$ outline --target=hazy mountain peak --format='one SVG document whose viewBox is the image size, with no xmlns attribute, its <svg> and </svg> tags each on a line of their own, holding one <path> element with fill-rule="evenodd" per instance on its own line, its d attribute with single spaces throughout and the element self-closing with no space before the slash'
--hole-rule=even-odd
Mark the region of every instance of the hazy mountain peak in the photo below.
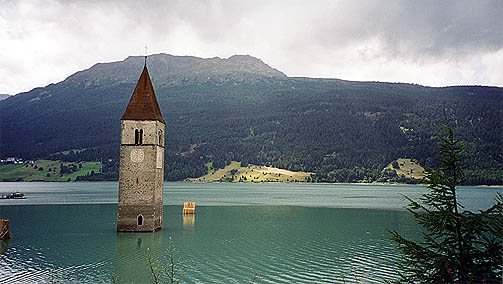
<svg viewBox="0 0 503 284">
<path fill-rule="evenodd" d="M 263 61 L 259 59 L 249 55 L 233 55 L 226 59 L 233 62 L 252 63 L 258 63 L 266 65 Z"/>
<path fill-rule="evenodd" d="M 158 68 L 161 70 L 152 70 L 154 75 L 154 71 L 160 71 L 160 75 L 165 71 L 171 75 L 183 75 L 185 77 L 203 75 L 212 77 L 222 75 L 232 76 L 238 74 L 250 74 L 268 77 L 286 77 L 286 75 L 264 63 L 262 60 L 248 55 L 234 55 L 226 59 L 217 57 L 209 58 L 202 58 L 191 56 L 175 56 L 167 54 L 156 54 L 148 57 L 147 64 L 149 68 Z M 138 57 L 132 57 L 131 60 L 138 60 Z M 139 56 L 142 61 L 144 57 Z"/>
<path fill-rule="evenodd" d="M 211 58 L 202 58 L 191 56 L 176 56 L 162 53 L 158 54 L 149 55 L 146 62 L 153 81 L 162 81 L 163 83 L 176 82 L 179 80 L 194 82 L 202 82 L 210 80 L 227 80 L 232 79 L 241 81 L 250 79 L 250 76 L 286 78 L 285 74 L 269 66 L 259 59 L 248 55 L 234 55 L 226 59 L 217 57 Z M 97 84 L 105 80 L 111 80 L 117 82 L 126 82 L 131 83 L 136 82 L 145 62 L 145 56 L 130 56 L 122 61 L 106 63 L 99 63 L 86 70 L 78 72 L 68 78 L 70 80 L 84 81 L 89 85 Z"/>
</svg>

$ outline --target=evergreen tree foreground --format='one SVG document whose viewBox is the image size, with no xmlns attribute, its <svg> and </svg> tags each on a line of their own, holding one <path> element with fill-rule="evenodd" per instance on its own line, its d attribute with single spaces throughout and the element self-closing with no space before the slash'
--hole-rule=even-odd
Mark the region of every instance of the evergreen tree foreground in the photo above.
<svg viewBox="0 0 503 284">
<path fill-rule="evenodd" d="M 439 146 L 440 166 L 435 169 L 427 169 L 426 175 L 429 191 L 416 201 L 406 197 L 410 203 L 407 208 L 422 228 L 423 238 L 421 242 L 416 242 L 405 238 L 395 231 L 390 231 L 392 240 L 397 243 L 402 255 L 400 278 L 396 283 L 502 283 L 503 249 L 503 195 L 498 193 L 494 205 L 487 209 L 475 213 L 464 209 L 457 199 L 457 186 L 463 182 L 465 166 L 461 158 L 463 147 L 462 142 L 454 137 L 453 129 L 447 120 L 439 133 Z"/>
</svg>

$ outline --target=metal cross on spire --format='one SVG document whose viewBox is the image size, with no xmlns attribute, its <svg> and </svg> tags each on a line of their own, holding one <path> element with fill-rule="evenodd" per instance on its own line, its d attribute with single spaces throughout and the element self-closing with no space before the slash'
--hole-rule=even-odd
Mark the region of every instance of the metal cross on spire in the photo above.
<svg viewBox="0 0 503 284">
<path fill-rule="evenodd" d="M 147 54 L 147 50 L 148 48 L 146 44 L 145 47 L 145 65 L 146 67 Z"/>
</svg>

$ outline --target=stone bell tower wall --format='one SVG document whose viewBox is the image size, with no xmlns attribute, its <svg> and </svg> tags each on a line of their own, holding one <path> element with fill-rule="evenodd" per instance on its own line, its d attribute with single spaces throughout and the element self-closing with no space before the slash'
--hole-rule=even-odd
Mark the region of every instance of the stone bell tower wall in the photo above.
<svg viewBox="0 0 503 284">
<path fill-rule="evenodd" d="M 155 231 L 160 229 L 162 225 L 163 184 L 164 166 L 164 125 L 161 121 L 121 120 L 121 129 L 120 163 L 119 172 L 119 195 L 118 218 L 117 231 Z M 141 139 L 139 136 L 141 132 Z"/>
</svg>

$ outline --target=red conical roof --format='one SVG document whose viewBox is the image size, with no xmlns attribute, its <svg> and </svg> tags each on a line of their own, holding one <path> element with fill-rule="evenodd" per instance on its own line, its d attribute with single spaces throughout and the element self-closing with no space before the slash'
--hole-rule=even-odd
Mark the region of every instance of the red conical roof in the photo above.
<svg viewBox="0 0 503 284">
<path fill-rule="evenodd" d="M 145 66 L 134 90 L 127 107 L 121 119 L 122 120 L 156 120 L 166 124 L 162 116 L 156 97 L 154 90 L 146 65 Z"/>
</svg>

